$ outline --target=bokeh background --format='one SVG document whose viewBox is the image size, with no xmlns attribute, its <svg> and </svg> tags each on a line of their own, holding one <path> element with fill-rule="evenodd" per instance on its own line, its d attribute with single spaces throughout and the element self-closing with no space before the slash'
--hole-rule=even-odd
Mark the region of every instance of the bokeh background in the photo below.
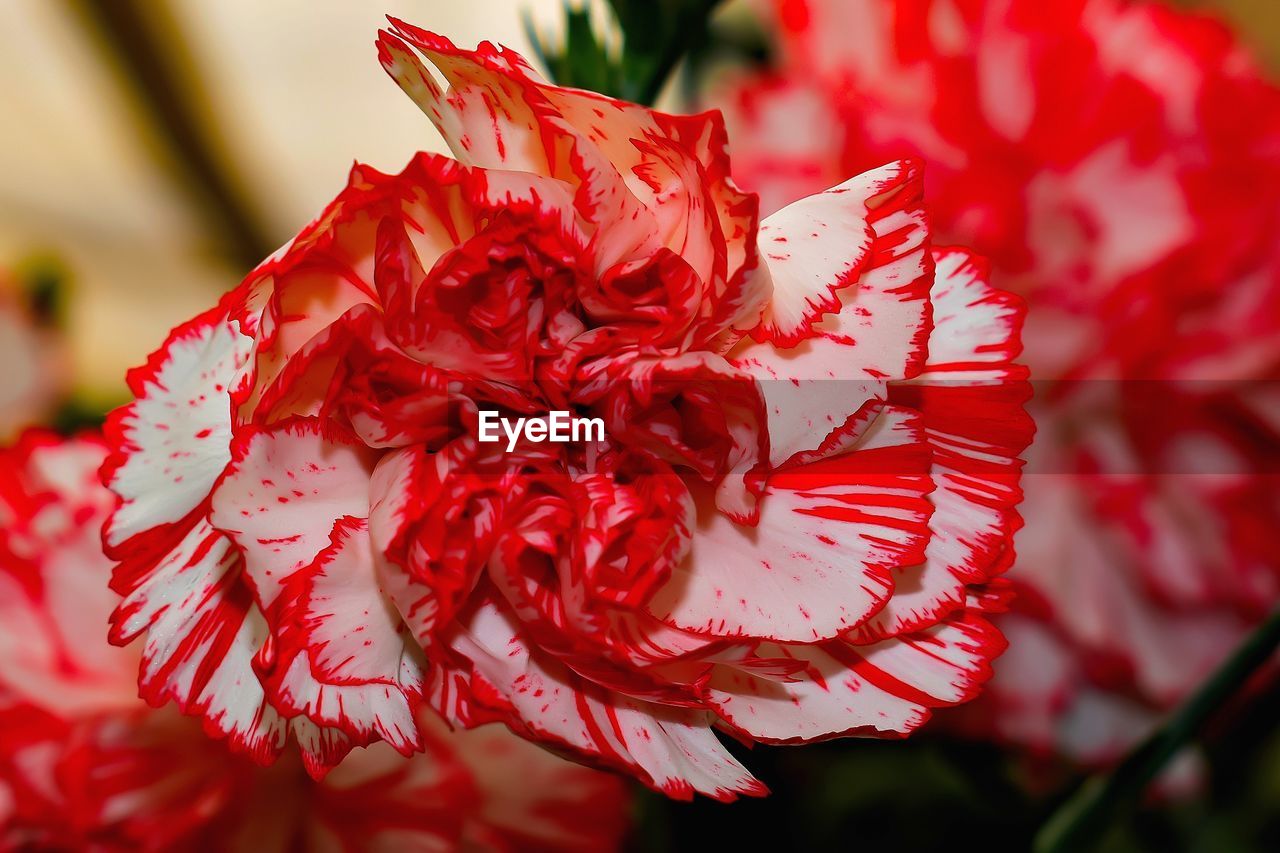
<svg viewBox="0 0 1280 853">
<path fill-rule="evenodd" d="M 417 150 L 442 150 L 442 142 L 421 112 L 388 81 L 374 59 L 373 36 L 387 14 L 427 24 L 461 43 L 493 40 L 528 54 L 530 47 L 521 16 L 527 14 L 543 31 L 554 32 L 561 18 L 561 0 L 275 0 L 0 0 L 0 265 L 22 272 L 53 267 L 75 292 L 67 301 L 72 375 L 78 397 L 94 408 L 117 402 L 124 394 L 123 375 L 162 339 L 161 331 L 194 314 L 316 214 L 343 183 L 355 159 L 385 170 L 397 169 Z M 1181 0 L 1179 6 L 1216 11 L 1229 20 L 1273 71 L 1280 66 L 1280 4 L 1272 0 Z M 748 14 L 746 0 L 730 0 L 719 13 L 729 18 Z"/>
<path fill-rule="evenodd" d="M 387 13 L 427 26 L 465 45 L 488 39 L 531 54 L 521 15 L 553 33 L 563 13 L 559 0 L 0 0 L 0 262 L 26 289 L 38 291 L 47 323 L 58 325 L 67 350 L 50 368 L 70 388 L 69 418 L 90 417 L 124 400 L 123 374 L 159 344 L 168 328 L 200 311 L 318 212 L 342 185 L 353 160 L 396 171 L 416 150 L 444 150 L 429 122 L 387 78 L 375 60 L 373 37 Z M 1077 769 L 1042 763 L 1031 766 L 995 746 L 926 732 L 908 743 L 841 743 L 796 750 L 756 750 L 750 761 L 776 794 L 761 803 L 679 805 L 638 793 L 635 850 L 690 849 L 739 843 L 932 849 L 959 842 L 987 849 L 1025 849 L 1033 833 L 1080 779 Z M 1158 791 L 1107 840 L 1113 849 L 1280 849 L 1280 740 L 1272 730 L 1280 715 L 1280 692 L 1263 687 L 1208 737 L 1212 784 L 1195 782 L 1175 795 Z M 1211 10 L 1229 20 L 1274 75 L 1280 72 L 1280 3 L 1275 0 L 1204 0 L 1176 5 Z M 727 18 L 746 14 L 745 3 L 734 0 L 720 11 Z M 676 86 L 666 105 L 680 103 Z"/>
<path fill-rule="evenodd" d="M 375 59 L 374 36 L 388 14 L 426 23 L 464 44 L 489 39 L 528 52 L 521 11 L 549 29 L 559 18 L 558 0 L 471 0 L 461 3 L 426 0 L 271 0 L 172 0 L 0 0 L 0 159 L 0 265 L 23 272 L 56 270 L 76 296 L 65 300 L 74 384 L 79 398 L 94 407 L 122 399 L 124 369 L 140 362 L 163 338 L 163 331 L 196 313 L 312 218 L 341 187 L 354 160 L 397 171 L 416 150 L 443 150 L 443 143 L 420 111 L 389 81 Z"/>
</svg>

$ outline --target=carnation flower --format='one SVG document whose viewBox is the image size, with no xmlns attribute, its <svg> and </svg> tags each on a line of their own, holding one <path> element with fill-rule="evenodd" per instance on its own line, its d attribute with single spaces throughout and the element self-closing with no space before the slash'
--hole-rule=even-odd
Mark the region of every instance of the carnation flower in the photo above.
<svg viewBox="0 0 1280 853">
<path fill-rule="evenodd" d="M 295 751 L 270 768 L 260 767 L 204 735 L 198 722 L 168 709 L 152 710 L 137 698 L 137 654 L 110 647 L 101 633 L 116 598 L 106 587 L 111 565 L 102 554 L 98 532 L 114 500 L 96 477 L 107 448 L 93 436 L 64 440 L 41 433 L 27 433 L 14 448 L 0 451 L 0 846 L 10 849 L 162 850 L 190 847 L 235 850 L 495 849 L 609 849 L 617 845 L 625 823 L 626 791 L 617 779 L 561 761 L 495 727 L 449 734 L 439 722 L 423 719 L 424 755 L 405 760 L 384 744 L 352 756 L 320 783 L 308 778 Z"/>
<path fill-rule="evenodd" d="M 112 416 L 106 480 L 120 501 L 104 532 L 123 603 L 113 616 L 113 641 L 142 640 L 141 687 L 153 704 L 170 700 L 263 761 L 294 739 L 318 776 L 355 745 L 382 741 L 407 754 L 424 747 L 419 705 L 466 729 L 492 720 L 581 761 L 619 769 L 672 796 L 762 794 L 763 788 L 712 733 L 715 728 L 747 742 L 793 743 L 851 734 L 904 736 L 938 708 L 974 697 L 1004 643 L 982 612 L 1001 597 L 990 585 L 1010 558 L 1021 451 L 1029 440 L 1022 369 L 1014 366 L 1022 307 L 987 283 L 985 264 L 961 249 L 933 249 L 921 205 L 920 165 L 897 160 L 757 221 L 757 200 L 733 185 L 720 115 L 674 116 L 542 81 L 517 54 L 485 44 L 472 51 L 395 20 L 378 42 L 382 64 L 442 132 L 456 159 L 421 154 L 395 176 L 360 166 L 326 211 L 209 312 L 180 327 L 129 382 L 138 400 Z M 555 410 L 604 421 L 605 437 L 566 443 L 477 441 L 480 411 L 537 419 Z"/>
<path fill-rule="evenodd" d="M 986 706 L 967 716 L 981 730 L 1090 762 L 1113 760 L 1209 673 L 1278 599 L 1280 551 L 1267 531 L 1280 523 L 1274 449 L 1280 430 L 1276 380 L 1280 378 L 1280 279 L 1273 252 L 1280 198 L 1280 95 L 1221 24 L 1154 4 L 1096 0 L 907 3 L 888 0 L 781 0 L 761 5 L 778 34 L 779 65 L 757 77 L 724 80 L 715 97 L 725 100 L 738 152 L 734 176 L 776 208 L 822 184 L 831 176 L 894 157 L 919 156 L 929 163 L 930 212 L 937 233 L 987 252 L 1000 278 L 1029 298 L 1027 358 L 1034 378 L 1058 380 L 1037 393 L 1038 435 L 1013 578 L 1020 589 L 1016 613 L 1002 622 L 1014 649 L 998 663 Z"/>
</svg>

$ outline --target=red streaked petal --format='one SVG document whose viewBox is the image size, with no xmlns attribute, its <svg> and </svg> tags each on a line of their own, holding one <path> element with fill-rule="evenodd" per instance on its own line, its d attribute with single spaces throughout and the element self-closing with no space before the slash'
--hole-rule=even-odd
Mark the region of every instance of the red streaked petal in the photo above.
<svg viewBox="0 0 1280 853">
<path fill-rule="evenodd" d="M 930 497 L 935 509 L 930 521 L 932 535 L 923 564 L 903 569 L 896 575 L 899 591 L 859 634 L 866 639 L 917 629 L 964 605 L 966 585 L 985 582 L 1012 562 L 1012 536 L 1019 526 L 1021 455 L 1030 442 L 1034 427 L 1023 406 L 1030 395 L 1025 368 L 1012 363 L 1018 353 L 1021 322 L 1025 312 L 1021 299 L 990 287 L 985 263 L 962 249 L 936 250 L 936 277 L 932 292 L 935 324 L 926 368 L 916 379 L 890 385 L 890 400 L 922 411 L 934 461 L 931 474 L 937 488 Z"/>
<path fill-rule="evenodd" d="M 486 602 L 474 609 L 452 642 L 456 651 L 473 663 L 474 675 L 511 710 L 513 725 L 605 765 L 627 769 L 651 787 L 679 799 L 690 799 L 695 791 L 727 802 L 741 795 L 762 795 L 766 790 L 722 746 L 710 729 L 712 716 L 704 712 L 666 708 L 610 693 L 581 679 L 552 659 L 538 658 L 520 637 L 514 616 Z"/>
<path fill-rule="evenodd" d="M 329 543 L 335 523 L 343 517 L 367 518 L 369 505 L 369 482 L 373 454 L 356 439 L 315 419 L 294 419 L 268 428 L 251 430 L 237 440 L 233 450 L 234 459 L 212 497 L 211 521 L 231 538 L 245 555 L 245 572 L 264 608 L 271 605 L 283 585 L 295 572 L 309 565 Z"/>
<path fill-rule="evenodd" d="M 372 683 L 355 685 L 326 683 L 311 673 L 308 655 L 300 652 L 291 656 L 283 654 L 273 661 L 273 669 L 263 677 L 270 691 L 272 703 L 281 713 L 292 715 L 290 727 L 307 761 L 308 770 L 314 778 L 321 778 L 341 761 L 354 746 L 366 746 L 376 740 L 383 740 L 406 757 L 422 747 L 414 720 L 413 705 L 398 686 Z"/>
<path fill-rule="evenodd" d="M 108 547 L 115 547 L 146 530 L 180 521 L 206 500 L 214 483 L 230 460 L 231 403 L 230 390 L 249 355 L 252 340 L 240 334 L 234 325 L 216 310 L 175 329 L 166 342 L 145 365 L 129 373 L 129 385 L 138 400 L 113 413 L 106 430 L 115 450 L 103 473 L 107 484 L 121 500 L 104 533 Z"/>
<path fill-rule="evenodd" d="M 709 699 L 729 724 L 764 742 L 803 742 L 856 734 L 882 736 L 904 736 L 924 723 L 935 708 L 970 700 L 991 675 L 990 661 L 1005 648 L 1003 637 L 984 617 L 964 613 L 917 633 L 862 647 L 840 640 L 813 646 L 761 646 L 760 655 L 793 658 L 806 664 L 802 672 L 784 681 L 726 665 L 718 666 L 709 685 Z"/>
<path fill-rule="evenodd" d="M 923 368 L 932 324 L 929 292 L 933 274 L 928 228 L 922 204 L 922 175 L 918 164 L 904 160 L 873 173 L 885 187 L 877 206 L 867 210 L 865 221 L 872 234 L 870 246 L 846 282 L 825 281 L 821 311 L 813 314 L 795 341 L 770 340 L 767 333 L 753 332 L 759 340 L 745 340 L 727 354 L 730 361 L 760 381 L 770 416 L 771 460 L 777 465 L 823 448 L 826 453 L 847 445 L 857 434 L 850 429 L 869 402 L 886 398 L 886 382 L 914 377 Z"/>
<path fill-rule="evenodd" d="M 838 313 L 846 300 L 839 292 L 854 285 L 870 268 L 877 248 L 875 242 L 905 224 L 886 214 L 892 210 L 910 210 L 919 206 L 918 164 L 903 160 L 857 176 L 836 187 L 798 201 L 762 220 L 759 231 L 760 250 L 773 282 L 773 293 L 755 336 L 760 340 L 768 340 L 780 347 L 790 347 L 811 336 L 811 329 L 825 314 Z M 913 210 L 914 226 L 925 230 L 924 218 Z M 896 282 L 907 286 L 912 277 Z"/>
<path fill-rule="evenodd" d="M 399 616 L 382 595 L 375 575 L 373 554 L 366 521 L 344 518 L 335 527 L 332 544 L 322 552 L 300 582 L 302 592 L 295 615 L 306 636 L 313 671 L 334 683 L 363 683 L 412 684 L 421 680 L 421 668 L 418 657 L 407 647 Z"/>
<path fill-rule="evenodd" d="M 294 575 L 286 584 L 272 620 L 279 624 L 278 635 L 259 658 L 275 703 L 287 713 L 305 715 L 311 722 L 341 730 L 354 744 L 363 745 L 378 737 L 406 755 L 422 747 L 413 716 L 423 684 L 423 664 L 416 646 L 409 644 L 398 615 L 382 595 L 375 577 L 366 521 L 344 517 L 335 525 L 331 543 L 309 567 Z"/>
<path fill-rule="evenodd" d="M 893 591 L 891 569 L 920 561 L 927 540 L 930 509 L 926 496 L 932 488 L 927 472 L 929 462 L 920 417 L 907 410 L 888 408 L 863 435 L 855 449 L 843 456 L 773 474 L 761 499 L 759 524 L 746 528 L 707 510 L 705 498 L 699 502 L 699 517 L 690 553 L 648 605 L 655 616 L 682 630 L 724 637 L 753 637 L 807 643 L 830 639 L 862 623 L 880 609 Z"/>
<path fill-rule="evenodd" d="M 374 470 L 371 486 L 373 501 L 369 522 L 378 574 L 384 592 L 394 603 L 411 632 L 425 644 L 452 617 L 468 596 L 486 564 L 497 534 L 503 481 L 472 472 L 467 465 L 476 448 L 474 440 L 467 438 L 454 442 L 438 453 L 429 453 L 418 447 L 400 449 L 382 458 Z"/>
<path fill-rule="evenodd" d="M 241 579 L 242 565 L 232 543 L 202 518 L 174 545 L 160 554 L 141 552 L 119 564 L 112 582 L 125 596 L 112 619 L 111 641 L 122 645 L 144 634 L 139 685 L 142 696 L 155 707 L 170 699 L 185 713 L 204 717 L 206 731 L 225 737 L 264 764 L 283 748 L 287 724 L 268 703 L 251 661 L 268 634 L 266 623 Z"/>
<path fill-rule="evenodd" d="M 624 258 L 652 254 L 660 245 L 653 211 L 636 197 L 644 183 L 629 176 L 639 160 L 629 140 L 643 139 L 650 128 L 659 133 L 652 111 L 600 96 L 590 120 L 574 113 L 586 98 L 544 83 L 519 55 L 484 44 L 473 51 L 457 48 L 447 39 L 393 19 L 393 33 L 382 32 L 378 46 L 384 67 L 434 122 L 461 162 L 487 168 L 526 171 L 559 179 L 576 188 L 574 205 L 584 221 L 596 227 L 592 242 L 598 275 Z M 404 43 L 412 44 L 437 67 L 451 86 L 445 92 Z"/>
<path fill-rule="evenodd" d="M 447 39 L 392 20 L 395 33 L 382 31 L 378 40 L 379 58 L 385 70 L 433 122 L 460 163 L 489 168 L 552 174 L 548 154 L 544 148 L 543 119 L 537 112 L 538 99 L 532 97 L 531 72 L 515 54 L 490 50 L 465 51 L 457 48 Z M 402 39 L 406 39 L 427 56 L 450 84 L 447 92 Z"/>
</svg>

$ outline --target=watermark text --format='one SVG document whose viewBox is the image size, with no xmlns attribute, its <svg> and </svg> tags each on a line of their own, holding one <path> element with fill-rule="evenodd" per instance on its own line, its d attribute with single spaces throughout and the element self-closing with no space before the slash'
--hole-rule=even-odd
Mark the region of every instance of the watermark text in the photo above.
<svg viewBox="0 0 1280 853">
<path fill-rule="evenodd" d="M 567 410 L 554 410 L 549 412 L 545 418 L 533 417 L 508 418 L 493 410 L 479 410 L 478 440 L 483 443 L 497 443 L 506 437 L 506 452 L 512 452 L 521 439 L 534 443 L 548 442 L 559 443 L 603 441 L 606 434 L 603 418 L 577 417 Z"/>
</svg>

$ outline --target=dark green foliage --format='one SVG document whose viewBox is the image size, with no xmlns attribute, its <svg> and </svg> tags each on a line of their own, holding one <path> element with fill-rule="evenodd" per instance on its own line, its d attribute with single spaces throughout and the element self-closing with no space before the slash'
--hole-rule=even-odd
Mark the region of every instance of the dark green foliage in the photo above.
<svg viewBox="0 0 1280 853">
<path fill-rule="evenodd" d="M 721 0 L 608 0 L 621 38 L 621 51 L 611 51 L 595 33 L 589 13 L 567 0 L 565 7 L 565 26 L 563 42 L 554 46 L 536 32 L 526 16 L 526 25 L 538 56 L 556 83 L 589 90 L 645 105 L 652 105 L 683 56 L 707 42 L 709 16 Z"/>
<path fill-rule="evenodd" d="M 33 317 L 39 325 L 59 329 L 64 323 L 66 307 L 69 300 L 67 271 L 59 260 L 51 255 L 42 253 L 29 256 L 16 264 L 14 274 Z"/>
<path fill-rule="evenodd" d="M 1279 609 L 1256 630 L 1200 689 L 1175 711 L 1165 723 L 1110 773 L 1088 780 L 1072 798 L 1054 815 L 1037 836 L 1035 849 L 1041 853 L 1065 853 L 1094 846 L 1113 824 L 1117 815 L 1139 798 L 1150 782 L 1177 752 L 1193 741 L 1207 722 L 1275 652 L 1280 642 L 1280 613 Z"/>
</svg>

